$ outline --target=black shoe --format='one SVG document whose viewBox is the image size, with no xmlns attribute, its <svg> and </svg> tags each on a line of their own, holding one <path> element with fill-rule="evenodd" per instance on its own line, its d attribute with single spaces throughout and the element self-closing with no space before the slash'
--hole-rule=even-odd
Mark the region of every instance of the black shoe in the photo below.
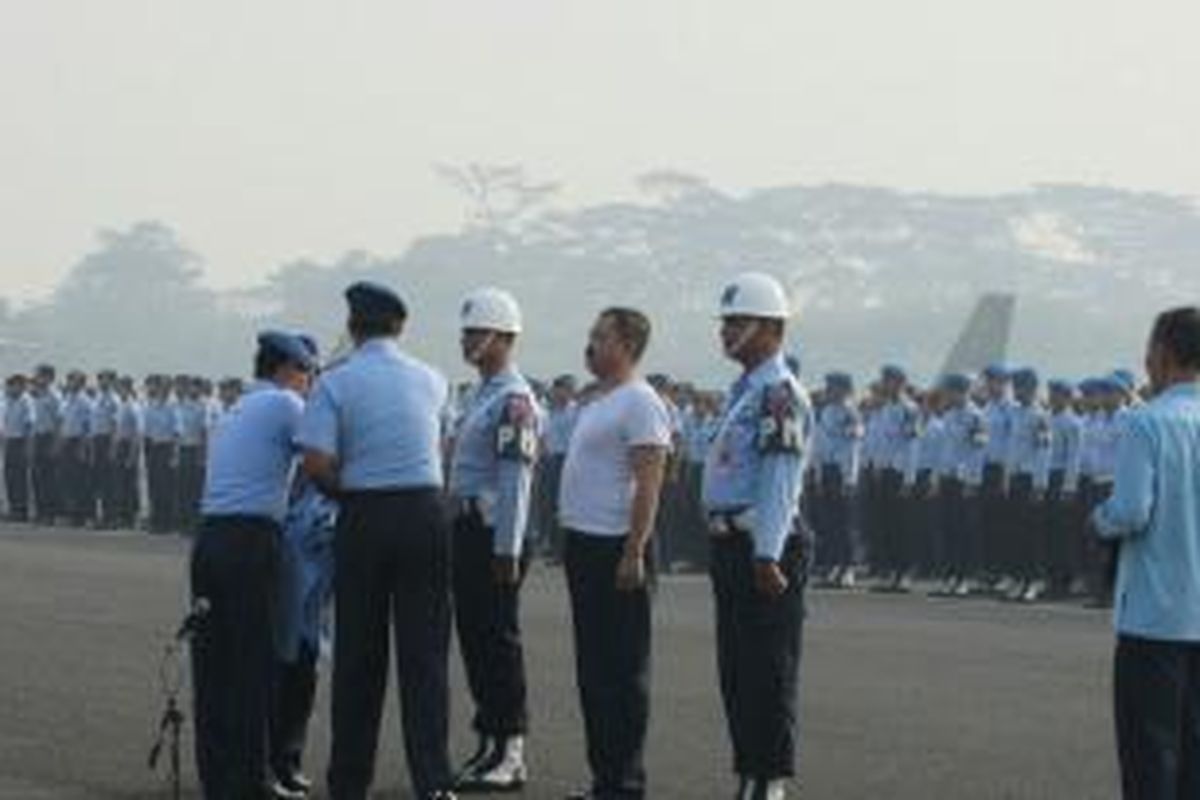
<svg viewBox="0 0 1200 800">
<path fill-rule="evenodd" d="M 458 772 L 455 778 L 455 786 L 460 787 L 471 784 L 481 770 L 490 767 L 498 758 L 498 744 L 492 737 L 480 735 L 477 750 L 464 764 Z"/>
</svg>

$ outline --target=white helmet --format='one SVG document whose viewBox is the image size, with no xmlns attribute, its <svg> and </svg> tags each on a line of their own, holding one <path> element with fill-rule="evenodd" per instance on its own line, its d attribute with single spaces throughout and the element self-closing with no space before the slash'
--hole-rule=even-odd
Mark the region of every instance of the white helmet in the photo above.
<svg viewBox="0 0 1200 800">
<path fill-rule="evenodd" d="M 474 291 L 467 295 L 460 308 L 461 329 L 477 329 L 495 331 L 500 333 L 517 334 L 523 329 L 520 309 L 514 297 L 506 291 L 491 287 L 486 287 Z"/>
<path fill-rule="evenodd" d="M 791 315 L 789 304 L 782 286 L 775 278 L 765 273 L 749 272 L 739 275 L 725 287 L 721 294 L 719 317 L 743 316 L 770 319 L 787 320 Z"/>
</svg>

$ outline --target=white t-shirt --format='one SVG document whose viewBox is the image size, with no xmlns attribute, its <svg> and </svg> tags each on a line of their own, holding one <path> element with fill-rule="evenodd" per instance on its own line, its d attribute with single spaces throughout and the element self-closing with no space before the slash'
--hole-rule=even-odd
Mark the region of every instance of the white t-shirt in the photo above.
<svg viewBox="0 0 1200 800">
<path fill-rule="evenodd" d="M 667 408 L 653 388 L 639 378 L 620 386 L 582 407 L 579 411 L 570 440 L 562 473 L 559 501 L 559 519 L 564 528 L 598 536 L 622 536 L 628 534 L 634 486 L 630 449 L 637 446 L 657 446 L 668 448 L 671 442 L 671 421 Z"/>
</svg>

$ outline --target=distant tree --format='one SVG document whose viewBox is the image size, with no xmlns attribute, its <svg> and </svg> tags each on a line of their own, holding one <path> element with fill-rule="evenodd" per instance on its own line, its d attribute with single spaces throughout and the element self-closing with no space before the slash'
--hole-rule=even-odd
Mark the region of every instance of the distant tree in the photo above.
<svg viewBox="0 0 1200 800">
<path fill-rule="evenodd" d="M 125 230 L 105 229 L 98 234 L 98 248 L 80 259 L 46 304 L 27 311 L 25 327 L 36 340 L 44 343 L 43 351 L 57 360 L 90 369 L 108 365 L 139 372 L 154 369 L 226 369 L 235 364 L 231 350 L 248 337 L 246 321 L 220 314 L 217 295 L 198 283 L 203 271 L 200 258 L 182 244 L 174 230 L 159 221 L 142 221 Z"/>
<path fill-rule="evenodd" d="M 467 229 L 480 229 L 490 232 L 515 234 L 519 225 L 544 207 L 545 203 L 561 189 L 560 184 L 555 182 L 533 182 L 521 165 L 491 165 L 471 163 L 461 166 L 444 164 L 435 166 L 436 173 L 450 185 L 465 196 L 469 204 L 466 222 Z"/>
</svg>

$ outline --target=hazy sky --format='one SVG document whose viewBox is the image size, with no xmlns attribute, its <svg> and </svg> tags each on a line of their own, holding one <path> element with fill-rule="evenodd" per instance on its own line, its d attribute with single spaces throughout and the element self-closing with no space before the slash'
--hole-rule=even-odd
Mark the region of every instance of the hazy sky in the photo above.
<svg viewBox="0 0 1200 800">
<path fill-rule="evenodd" d="M 23 298 L 43 293 L 90 246 L 94 230 L 153 216 L 171 222 L 208 261 L 209 280 L 218 285 L 252 282 L 281 261 L 301 256 L 330 257 L 353 247 L 396 253 L 415 235 L 458 227 L 464 204 L 432 172 L 436 162 L 521 162 L 537 177 L 564 180 L 571 203 L 629 195 L 634 175 L 666 166 L 703 174 L 724 188 L 835 180 L 953 191 L 1010 190 L 1038 180 L 1100 182 L 1200 195 L 1200 100 L 1194 87 L 1200 72 L 1200 3 L 1115 0 L 598 0 L 1 0 L 0 34 L 0 295 Z"/>
</svg>

